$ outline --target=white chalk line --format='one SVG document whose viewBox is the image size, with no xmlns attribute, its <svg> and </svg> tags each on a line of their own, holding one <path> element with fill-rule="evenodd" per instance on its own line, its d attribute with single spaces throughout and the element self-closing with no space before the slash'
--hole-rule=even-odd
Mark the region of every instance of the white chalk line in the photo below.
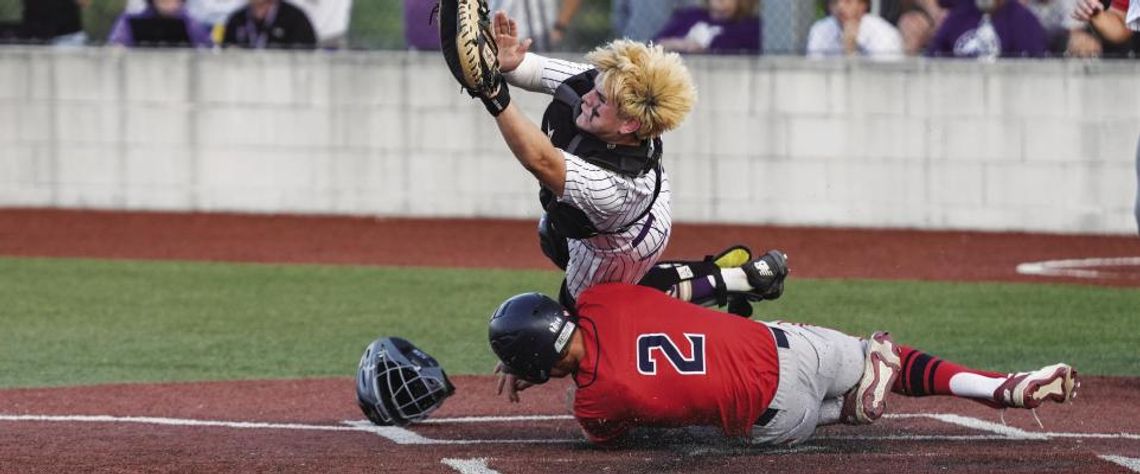
<svg viewBox="0 0 1140 474">
<path fill-rule="evenodd" d="M 90 422 L 113 423 L 128 423 L 173 426 L 208 427 L 219 427 L 239 429 L 270 429 L 320 431 L 370 431 L 362 428 L 330 425 L 315 425 L 288 423 L 242 422 L 167 418 L 155 417 L 127 417 L 100 415 L 62 415 L 58 416 L 44 415 L 0 415 L 0 421 L 21 422 Z"/>
<path fill-rule="evenodd" d="M 931 418 L 949 424 L 961 426 L 978 431 L 987 432 L 1010 439 L 1029 440 L 1045 440 L 1049 439 L 1048 433 L 1038 432 L 1029 432 L 1002 424 L 995 423 L 975 418 L 952 414 L 917 414 L 915 415 L 886 415 L 890 418 L 902 419 L 907 418 Z"/>
<path fill-rule="evenodd" d="M 126 417 L 102 415 L 0 415 L 0 422 L 58 422 L 81 423 L 121 423 L 187 427 L 204 427 L 242 429 L 261 429 L 309 431 L 358 432 L 373 433 L 401 445 L 452 445 L 481 444 L 531 444 L 581 442 L 581 440 L 545 439 L 489 439 L 438 440 L 425 437 L 405 428 L 392 426 L 377 426 L 366 420 L 345 421 L 342 425 L 319 425 L 288 423 L 246 422 L 185 419 L 154 417 Z"/>
<path fill-rule="evenodd" d="M 489 468 L 487 464 L 487 458 L 463 459 L 443 458 L 441 463 L 450 467 L 463 474 L 498 474 L 498 472 Z"/>
<path fill-rule="evenodd" d="M 947 441 L 1018 440 L 1040 440 L 1053 438 L 1130 439 L 1140 439 L 1140 434 L 1116 433 L 1062 433 L 1058 432 L 1042 433 L 1027 432 L 1019 429 L 968 417 L 952 414 L 887 414 L 886 419 L 929 418 L 974 429 L 997 433 L 990 435 L 836 435 L 832 436 L 822 435 L 813 436 L 813 439 L 844 440 L 878 440 Z M 442 418 L 427 420 L 423 424 L 488 423 L 497 423 L 531 421 L 569 421 L 575 419 L 569 415 L 532 415 L 530 416 L 483 416 Z"/>
<path fill-rule="evenodd" d="M 1100 455 L 1099 458 L 1119 465 L 1129 469 L 1135 472 L 1140 472 L 1140 459 L 1121 456 L 1109 455 Z"/>
<path fill-rule="evenodd" d="M 463 417 L 441 418 L 434 418 L 419 422 L 423 424 L 445 424 L 468 423 L 483 423 L 506 422 L 533 421 L 552 421 L 573 420 L 572 415 L 521 415 L 519 416 L 479 416 Z"/>
<path fill-rule="evenodd" d="M 152 417 L 122 417 L 103 415 L 71 415 L 59 416 L 37 415 L 0 415 L 0 421 L 17 422 L 67 422 L 130 423 L 167 426 L 210 427 L 241 429 L 260 429 L 343 432 L 369 432 L 385 438 L 399 445 L 448 445 L 581 443 L 582 439 L 554 439 L 438 440 L 425 437 L 405 428 L 376 426 L 365 420 L 345 421 L 343 425 L 316 425 L 292 423 L 243 422 Z M 953 414 L 897 414 L 885 416 L 890 419 L 929 418 L 971 429 L 995 433 L 988 435 L 880 435 L 816 436 L 816 440 L 877 441 L 993 441 L 1046 440 L 1054 438 L 1125 439 L 1140 440 L 1140 435 L 1131 433 L 1084 433 L 1030 432 L 974 418 Z M 478 423 L 567 420 L 573 418 L 566 415 L 549 416 L 513 416 L 440 418 L 435 423 Z M 459 459 L 445 458 L 440 462 L 462 474 L 498 474 L 487 466 L 487 458 Z M 1140 473 L 1140 459 L 1101 454 L 1102 459 L 1122 466 Z M 793 451 L 817 449 L 809 446 L 800 446 Z"/>
<path fill-rule="evenodd" d="M 260 429 L 345 432 L 366 432 L 378 435 L 400 445 L 526 444 L 581 443 L 583 439 L 460 439 L 444 440 L 425 437 L 407 428 L 392 426 L 377 426 L 365 420 L 346 421 L 339 425 L 320 425 L 289 423 L 247 422 L 185 419 L 154 417 L 129 417 L 101 415 L 8 415 L 0 414 L 0 422 L 59 422 L 82 423 L 129 423 L 168 426 L 228 428 L 235 429 Z M 987 433 L 979 435 L 821 435 L 813 439 L 844 440 L 858 440 L 965 441 L 988 440 L 1035 441 L 1057 439 L 1111 439 L 1140 440 L 1140 434 L 1123 432 L 1109 433 L 1031 432 L 1008 426 L 961 415 L 940 413 L 886 414 L 887 419 L 927 418 Z M 549 421 L 572 420 L 567 414 L 546 416 L 509 416 L 441 418 L 434 420 L 433 424 L 460 423 L 495 423 L 529 421 Z"/>
<path fill-rule="evenodd" d="M 360 431 L 369 431 L 402 445 L 459 445 L 482 444 L 540 444 L 563 443 L 576 443 L 584 441 L 580 439 L 495 439 L 491 440 L 479 439 L 463 439 L 441 440 L 424 437 L 408 429 L 399 427 L 385 427 L 377 426 L 366 420 L 344 421 L 346 425 L 354 427 Z"/>
<path fill-rule="evenodd" d="M 1016 268 L 1017 273 L 1026 275 L 1053 276 L 1096 279 L 1106 279 L 1117 278 L 1134 279 L 1138 277 L 1134 274 L 1102 270 L 1102 268 L 1140 266 L 1140 257 L 1120 257 L 1116 258 L 1096 258 L 1057 260 L 1021 263 Z"/>
</svg>

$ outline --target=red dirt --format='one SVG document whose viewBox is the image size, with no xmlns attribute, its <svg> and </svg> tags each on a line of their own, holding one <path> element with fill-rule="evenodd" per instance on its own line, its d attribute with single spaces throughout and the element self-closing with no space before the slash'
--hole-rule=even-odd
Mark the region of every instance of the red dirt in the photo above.
<svg viewBox="0 0 1140 474">
<path fill-rule="evenodd" d="M 515 220 L 436 220 L 211 214 L 126 213 L 0 209 L 0 256 L 78 257 L 384 265 L 442 267 L 492 267 L 514 269 L 554 269 L 538 249 L 534 222 Z M 1057 282 L 1140 287 L 1140 277 L 1092 280 L 1017 275 L 1014 267 L 1022 262 L 1099 257 L 1140 257 L 1140 238 L 1129 236 L 1102 236 L 888 230 L 676 224 L 665 258 L 677 259 L 699 257 L 738 242 L 759 250 L 778 247 L 788 253 L 795 277 L 987 281 Z"/>
<path fill-rule="evenodd" d="M 1043 440 L 951 440 L 946 437 L 993 434 L 928 419 L 890 419 L 869 427 L 836 427 L 820 430 L 819 438 L 793 449 L 752 447 L 698 434 L 654 433 L 625 450 L 596 450 L 583 443 L 572 420 L 421 424 L 410 428 L 419 435 L 438 440 L 495 439 L 580 440 L 572 443 L 401 445 L 371 433 L 254 428 L 168 426 L 115 422 L 0 421 L 0 472 L 69 471 L 352 471 L 455 472 L 440 460 L 485 458 L 488 468 L 504 472 L 757 472 L 885 471 L 916 472 L 975 471 L 1037 471 L 1128 472 L 1096 456 L 1108 454 L 1140 459 L 1135 407 L 1140 405 L 1140 380 L 1088 377 L 1077 403 L 1038 410 L 1049 431 L 1096 434 Z M 536 247 L 533 222 L 498 220 L 430 220 L 200 214 L 90 212 L 0 209 L 0 256 L 70 257 L 551 269 Z M 678 224 L 666 258 L 693 258 L 737 242 L 757 249 L 780 248 L 789 253 L 796 277 L 1055 282 L 1140 287 L 1134 273 L 1115 279 L 1082 280 L 1021 276 L 1013 270 L 1018 263 L 1043 260 L 1140 256 L 1140 239 L 1129 237 L 727 226 Z M 343 420 L 360 420 L 349 379 L 312 379 L 0 390 L 0 415 L 103 415 L 341 426 Z M 524 404 L 511 405 L 495 398 L 489 377 L 457 377 L 458 391 L 433 418 L 563 413 L 563 385 L 539 387 L 524 394 Z M 966 401 L 939 398 L 915 399 L 893 397 L 891 413 L 950 412 L 998 423 L 997 412 Z M 1011 426 L 1031 432 L 1040 431 L 1027 412 L 1010 410 L 1005 417 Z M 873 439 L 885 435 L 907 439 Z"/>
<path fill-rule="evenodd" d="M 1140 458 L 1140 446 L 1135 439 L 1062 438 L 1044 441 L 1010 440 L 961 441 L 912 439 L 878 440 L 874 437 L 963 436 L 990 434 L 926 419 L 888 419 L 868 427 L 830 427 L 819 430 L 817 439 L 795 449 L 748 446 L 708 433 L 650 431 L 622 451 L 592 448 L 582 440 L 572 419 L 557 420 L 474 423 L 445 422 L 411 427 L 419 435 L 436 440 L 523 439 L 568 441 L 552 444 L 399 445 L 372 433 L 172 426 L 101 422 L 2 422 L 0 449 L 5 473 L 41 470 L 187 471 L 214 470 L 443 472 L 442 458 L 489 458 L 488 467 L 504 472 L 680 471 L 685 472 L 809 472 L 834 470 L 845 465 L 853 471 L 937 472 L 993 469 L 1112 472 L 1116 468 L 1095 458 L 1104 453 Z M 354 404 L 352 379 L 328 379 L 219 382 L 0 390 L 0 403 L 6 415 L 99 415 L 335 426 L 361 417 Z M 1134 378 L 1088 378 L 1076 403 L 1039 409 L 1048 432 L 1083 433 L 1136 432 L 1134 416 L 1122 417 L 1122 407 L 1140 405 L 1140 383 Z M 494 381 L 487 377 L 456 376 L 457 393 L 432 418 L 520 415 L 565 415 L 562 399 L 566 385 L 560 382 L 524 393 L 524 403 L 512 405 L 494 395 Z M 945 398 L 912 399 L 892 396 L 891 413 L 955 413 L 999 424 L 999 412 L 968 401 Z M 1005 414 L 1009 426 L 1029 432 L 1041 432 L 1028 412 L 1010 410 Z"/>
</svg>

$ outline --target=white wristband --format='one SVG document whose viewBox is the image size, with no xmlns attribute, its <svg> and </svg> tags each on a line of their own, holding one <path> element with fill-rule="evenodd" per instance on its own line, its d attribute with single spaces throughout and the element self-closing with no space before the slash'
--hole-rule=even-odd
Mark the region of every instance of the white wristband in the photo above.
<svg viewBox="0 0 1140 474">
<path fill-rule="evenodd" d="M 507 82 L 512 86 L 519 87 L 532 92 L 542 92 L 542 57 L 528 51 L 520 64 L 514 70 L 503 75 Z"/>
</svg>

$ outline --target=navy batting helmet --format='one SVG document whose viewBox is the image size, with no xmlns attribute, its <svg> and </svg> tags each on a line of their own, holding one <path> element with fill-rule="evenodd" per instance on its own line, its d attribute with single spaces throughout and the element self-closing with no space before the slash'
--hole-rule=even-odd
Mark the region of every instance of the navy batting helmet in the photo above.
<svg viewBox="0 0 1140 474">
<path fill-rule="evenodd" d="M 454 393 L 454 387 L 437 361 L 405 339 L 394 337 L 382 337 L 371 343 L 366 349 L 359 363 L 356 388 L 359 405 L 368 419 L 378 425 L 405 425 L 411 422 L 424 419 Z"/>
<path fill-rule="evenodd" d="M 489 339 L 492 350 L 502 362 L 508 372 L 525 381 L 538 384 L 546 382 L 555 363 L 561 358 L 576 327 L 576 319 L 560 304 L 547 296 L 537 293 L 528 293 L 514 296 L 503 303 L 492 316 L 489 323 Z"/>
</svg>

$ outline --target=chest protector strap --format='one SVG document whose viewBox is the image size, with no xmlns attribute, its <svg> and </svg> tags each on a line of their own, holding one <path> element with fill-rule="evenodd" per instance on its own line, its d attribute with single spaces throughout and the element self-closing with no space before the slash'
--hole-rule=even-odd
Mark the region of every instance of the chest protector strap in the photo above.
<svg viewBox="0 0 1140 474">
<path fill-rule="evenodd" d="M 548 224 L 566 237 L 576 239 L 590 238 L 602 234 L 614 234 L 622 232 L 646 216 L 651 210 L 660 192 L 662 170 L 660 165 L 662 149 L 661 139 L 644 140 L 637 146 L 620 145 L 605 142 L 592 134 L 578 129 L 575 120 L 581 111 L 581 97 L 593 90 L 598 71 L 593 69 L 567 79 L 555 92 L 554 99 L 544 113 L 542 127 L 554 146 L 597 166 L 631 178 L 642 176 L 652 170 L 657 171 L 653 197 L 642 213 L 628 223 L 613 231 L 605 232 L 599 231 L 584 212 L 572 204 L 558 201 L 552 192 L 544 188 L 540 190 L 540 202 L 547 214 Z"/>
</svg>

